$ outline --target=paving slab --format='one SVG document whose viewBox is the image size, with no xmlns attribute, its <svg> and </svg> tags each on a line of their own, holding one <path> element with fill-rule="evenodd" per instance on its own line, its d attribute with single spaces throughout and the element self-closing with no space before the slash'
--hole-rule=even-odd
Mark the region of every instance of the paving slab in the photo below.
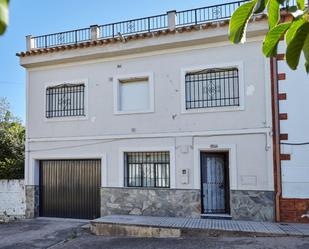
<svg viewBox="0 0 309 249">
<path fill-rule="evenodd" d="M 278 234 L 286 235 L 286 232 L 281 229 L 280 228 L 277 223 L 262 222 L 263 226 L 271 233 Z"/>
<path fill-rule="evenodd" d="M 233 220 L 215 219 L 184 218 L 166 217 L 140 216 L 126 215 L 111 215 L 96 219 L 91 221 L 91 224 L 97 226 L 104 226 L 104 224 L 114 225 L 108 227 L 112 228 L 116 233 L 121 227 L 121 225 L 130 226 L 134 226 L 141 230 L 144 227 L 151 228 L 178 229 L 187 233 L 196 231 L 196 230 L 208 232 L 217 231 L 215 232 L 242 234 L 257 236 L 309 236 L 309 224 L 276 223 L 266 222 L 242 221 Z"/>
<path fill-rule="evenodd" d="M 298 236 L 302 236 L 303 234 L 302 232 L 297 229 L 297 225 L 296 227 L 292 224 L 280 224 L 279 222 L 278 226 L 280 229 L 284 231 L 287 235 Z"/>
<path fill-rule="evenodd" d="M 289 225 L 294 227 L 294 228 L 302 233 L 304 234 L 302 235 L 309 236 L 309 225 L 307 224 L 293 224 Z"/>
</svg>

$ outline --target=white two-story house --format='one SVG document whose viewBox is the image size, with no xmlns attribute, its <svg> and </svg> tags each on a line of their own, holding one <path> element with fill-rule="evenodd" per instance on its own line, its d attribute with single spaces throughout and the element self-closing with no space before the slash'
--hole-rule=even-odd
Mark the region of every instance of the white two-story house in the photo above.
<svg viewBox="0 0 309 249">
<path fill-rule="evenodd" d="M 54 34 L 27 38 L 27 51 L 19 53 L 21 65 L 26 69 L 27 101 L 27 129 L 25 174 L 28 217 L 39 216 L 82 218 L 89 219 L 110 214 L 124 214 L 185 217 L 216 216 L 238 219 L 272 221 L 274 217 L 274 181 L 273 168 L 270 63 L 261 52 L 261 44 L 268 27 L 266 18 L 258 15 L 249 23 L 247 43 L 233 46 L 228 40 L 228 20 L 235 9 L 245 1 L 231 3 L 184 11 L 172 11 L 162 15 L 121 22 Z"/>
</svg>

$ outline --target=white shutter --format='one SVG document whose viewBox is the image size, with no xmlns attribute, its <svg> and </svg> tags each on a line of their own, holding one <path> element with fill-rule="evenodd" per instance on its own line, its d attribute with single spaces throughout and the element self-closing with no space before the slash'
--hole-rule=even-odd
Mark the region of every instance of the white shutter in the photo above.
<svg viewBox="0 0 309 249">
<path fill-rule="evenodd" d="M 148 110 L 150 107 L 149 84 L 148 80 L 144 80 L 140 81 L 120 82 L 119 87 L 119 107 L 120 111 L 139 111 Z"/>
</svg>

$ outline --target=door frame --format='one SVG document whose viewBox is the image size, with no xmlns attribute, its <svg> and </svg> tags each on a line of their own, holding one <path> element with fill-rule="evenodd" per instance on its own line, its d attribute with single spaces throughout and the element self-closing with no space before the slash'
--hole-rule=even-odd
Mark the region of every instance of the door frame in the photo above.
<svg viewBox="0 0 309 249">
<path fill-rule="evenodd" d="M 31 177 L 27 177 L 29 182 L 28 181 L 27 185 L 39 185 L 40 174 L 39 169 L 40 161 L 45 160 L 77 160 L 96 159 L 101 160 L 101 188 L 104 187 L 108 187 L 108 173 L 107 153 L 103 152 L 105 153 L 80 153 L 82 154 L 75 153 L 57 154 L 51 154 L 53 155 L 45 154 L 37 154 L 28 158 L 30 167 L 29 165 L 28 174 L 32 176 Z"/>
<path fill-rule="evenodd" d="M 198 153 L 201 155 L 203 153 L 210 155 L 223 155 L 224 157 L 224 169 L 225 189 L 225 213 L 223 214 L 230 214 L 231 207 L 230 202 L 230 187 L 229 160 L 229 152 L 227 151 L 212 151 L 202 150 Z M 202 162 L 202 158 L 200 155 L 200 181 L 201 201 L 201 214 L 210 214 L 208 213 L 204 213 L 204 207 L 203 188 L 203 181 L 202 177 L 203 167 Z M 212 214 L 216 216 L 216 213 Z M 217 214 L 220 215 L 222 214 Z"/>
<path fill-rule="evenodd" d="M 50 154 L 40 152 L 42 153 L 36 153 L 33 155 L 26 155 L 25 163 L 29 166 L 25 168 L 25 185 L 36 186 L 39 188 L 40 182 L 40 161 L 45 160 L 68 160 L 73 159 L 71 160 L 78 159 L 96 159 L 101 160 L 101 188 L 108 187 L 109 182 L 108 181 L 108 174 L 109 172 L 108 167 L 107 152 L 99 153 L 84 153 L 70 152 L 62 154 L 54 153 Z M 35 200 L 35 212 L 39 213 L 40 197 Z"/>
<path fill-rule="evenodd" d="M 236 144 L 213 144 L 200 142 L 194 145 L 194 162 L 193 179 L 194 189 L 195 189 L 199 190 L 201 186 L 200 184 L 201 180 L 200 161 L 200 153 L 201 151 L 208 152 L 228 152 L 229 156 L 229 176 L 230 190 L 236 190 L 238 189 L 237 168 L 237 148 Z"/>
</svg>

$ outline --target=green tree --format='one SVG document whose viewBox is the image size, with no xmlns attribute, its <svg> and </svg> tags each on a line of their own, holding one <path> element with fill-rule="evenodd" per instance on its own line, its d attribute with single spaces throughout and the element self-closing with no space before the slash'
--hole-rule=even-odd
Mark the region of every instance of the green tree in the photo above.
<svg viewBox="0 0 309 249">
<path fill-rule="evenodd" d="M 309 23 L 308 4 L 305 6 L 305 0 L 296 0 L 296 5 L 291 3 L 290 0 L 251 0 L 239 7 L 232 15 L 229 28 L 229 38 L 232 43 L 238 43 L 245 42 L 247 24 L 252 15 L 262 13 L 266 10 L 268 14 L 269 31 L 267 33 L 263 43 L 263 52 L 266 57 L 276 56 L 278 44 L 282 37 L 284 37 L 287 46 L 285 54 L 287 63 L 291 69 L 296 70 L 298 66 L 301 53 L 303 53 L 306 61 L 304 66 L 308 74 L 309 72 Z M 285 5 L 285 9 L 289 15 L 291 15 L 292 19 L 283 23 L 280 20 L 281 7 Z"/>
<path fill-rule="evenodd" d="M 0 98 L 0 179 L 20 179 L 24 177 L 24 151 L 25 129 L 21 124 L 20 120 L 13 116 L 9 109 L 9 105 L 5 98 Z"/>
<path fill-rule="evenodd" d="M 8 23 L 9 15 L 8 8 L 9 0 L 0 0 L 0 35 L 2 35 L 5 31 Z"/>
</svg>

